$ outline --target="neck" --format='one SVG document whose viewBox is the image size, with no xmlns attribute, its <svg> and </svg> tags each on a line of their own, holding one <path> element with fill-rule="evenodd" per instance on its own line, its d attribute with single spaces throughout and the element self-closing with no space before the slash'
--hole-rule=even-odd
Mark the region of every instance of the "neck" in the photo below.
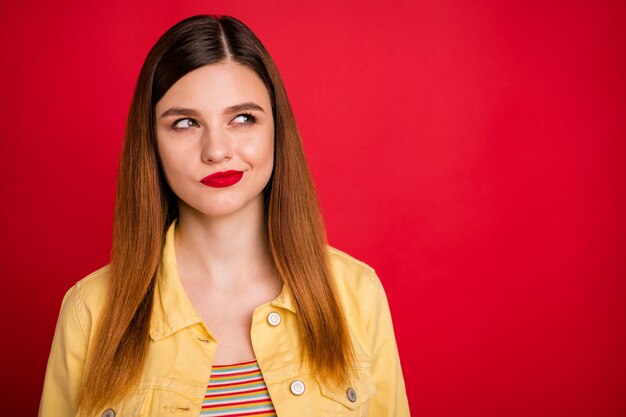
<svg viewBox="0 0 626 417">
<path fill-rule="evenodd" d="M 179 272 L 184 279 L 196 281 L 200 280 L 211 286 L 237 286 L 247 280 L 274 274 L 266 243 L 263 201 L 260 197 L 244 209 L 228 216 L 210 217 L 182 203 L 179 204 L 179 217 L 176 227 L 175 248 Z"/>
</svg>

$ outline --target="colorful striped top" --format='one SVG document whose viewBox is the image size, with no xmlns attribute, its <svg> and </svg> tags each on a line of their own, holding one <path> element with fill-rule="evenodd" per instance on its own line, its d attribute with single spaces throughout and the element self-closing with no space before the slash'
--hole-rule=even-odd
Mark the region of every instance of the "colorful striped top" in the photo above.
<svg viewBox="0 0 626 417">
<path fill-rule="evenodd" d="M 277 417 L 259 366 L 255 360 L 232 365 L 213 365 L 208 386 L 204 398 L 200 415 L 213 417 L 220 416 L 238 417 L 243 416 L 266 417 Z"/>
</svg>

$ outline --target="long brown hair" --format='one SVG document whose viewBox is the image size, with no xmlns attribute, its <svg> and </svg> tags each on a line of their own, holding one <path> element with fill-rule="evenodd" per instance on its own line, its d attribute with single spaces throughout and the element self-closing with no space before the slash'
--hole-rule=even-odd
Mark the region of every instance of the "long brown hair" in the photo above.
<svg viewBox="0 0 626 417">
<path fill-rule="evenodd" d="M 194 16 L 174 25 L 157 42 L 149 53 L 141 70 L 129 113 L 119 168 L 110 270 L 108 298 L 99 323 L 93 348 L 88 357 L 79 401 L 82 411 L 92 412 L 109 401 L 122 396 L 138 382 L 149 344 L 149 330 L 155 282 L 166 230 L 177 214 L 177 199 L 165 181 L 160 165 L 154 133 L 154 109 L 157 102 L 176 81 L 189 72 L 202 66 L 231 59 L 254 70 L 266 86 L 271 100 L 275 126 L 275 156 L 272 176 L 264 191 L 267 244 L 277 274 L 293 295 L 298 313 L 297 317 L 304 348 L 304 358 L 320 381 L 341 382 L 347 380 L 353 353 L 346 321 L 334 287 L 327 256 L 327 242 L 315 191 L 293 114 L 281 79 L 273 60 L 253 32 L 241 22 L 232 17 Z"/>
</svg>

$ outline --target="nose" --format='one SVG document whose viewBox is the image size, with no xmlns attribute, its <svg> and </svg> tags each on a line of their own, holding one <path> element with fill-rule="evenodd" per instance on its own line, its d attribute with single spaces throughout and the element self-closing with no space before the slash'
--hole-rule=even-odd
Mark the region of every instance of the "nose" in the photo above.
<svg viewBox="0 0 626 417">
<path fill-rule="evenodd" d="M 228 133 L 222 129 L 216 128 L 208 129 L 203 133 L 202 142 L 202 148 L 201 157 L 203 162 L 209 164 L 217 164 L 223 161 L 228 160 L 232 157 L 232 143 Z"/>
</svg>

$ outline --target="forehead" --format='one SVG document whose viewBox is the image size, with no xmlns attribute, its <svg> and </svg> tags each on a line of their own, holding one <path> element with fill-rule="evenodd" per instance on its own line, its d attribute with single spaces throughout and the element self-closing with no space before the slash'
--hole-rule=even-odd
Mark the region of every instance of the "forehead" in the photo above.
<svg viewBox="0 0 626 417">
<path fill-rule="evenodd" d="M 200 67 L 186 74 L 173 84 L 156 105 L 156 112 L 172 107 L 190 107 L 208 111 L 218 110 L 244 102 L 253 102 L 260 105 L 267 111 L 271 107 L 268 91 L 260 77 L 250 68 L 232 61 L 226 61 Z"/>
</svg>

